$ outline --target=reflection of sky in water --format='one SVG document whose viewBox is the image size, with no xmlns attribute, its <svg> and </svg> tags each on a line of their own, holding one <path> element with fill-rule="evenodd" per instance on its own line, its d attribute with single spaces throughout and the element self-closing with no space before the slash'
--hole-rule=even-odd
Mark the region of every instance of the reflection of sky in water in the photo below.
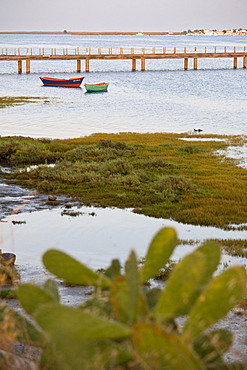
<svg viewBox="0 0 247 370">
<path fill-rule="evenodd" d="M 178 234 L 179 239 L 202 241 L 209 238 L 230 239 L 246 239 L 246 231 L 227 231 L 211 227 L 203 227 L 178 223 L 171 220 L 157 219 L 135 214 L 129 210 L 107 209 L 84 207 L 74 211 L 84 212 L 79 217 L 61 216 L 61 209 L 28 213 L 24 213 L 6 218 L 0 225 L 1 234 L 0 247 L 5 252 L 14 252 L 17 256 L 17 264 L 24 264 L 41 265 L 41 255 L 47 250 L 53 248 L 64 251 L 93 268 L 106 267 L 113 258 L 119 258 L 123 264 L 132 248 L 141 258 L 146 254 L 149 243 L 157 231 L 163 227 L 174 227 Z M 193 250 L 196 246 L 184 245 L 176 249 L 172 259 L 178 259 Z M 238 259 L 226 256 L 223 260 L 243 263 L 244 259 Z M 26 224 L 12 225 L 12 220 L 26 221 Z M 89 215 L 95 211 L 96 216 Z"/>
<path fill-rule="evenodd" d="M 238 161 L 237 166 L 242 167 L 247 169 L 247 145 L 245 144 L 241 146 L 232 146 L 226 147 L 228 148 L 224 150 L 220 150 L 216 151 L 217 154 L 222 155 L 226 157 L 235 159 Z M 209 138 L 198 138 L 195 137 L 191 138 L 181 138 L 181 140 L 188 141 L 227 141 L 227 139 Z"/>
<path fill-rule="evenodd" d="M 233 147 L 232 146 L 228 147 L 225 151 L 222 150 L 217 152 L 218 154 L 223 155 L 229 158 L 233 158 L 238 160 L 239 162 L 237 165 L 239 166 L 247 169 L 247 145 L 244 145 L 240 147 L 239 146 Z"/>
</svg>

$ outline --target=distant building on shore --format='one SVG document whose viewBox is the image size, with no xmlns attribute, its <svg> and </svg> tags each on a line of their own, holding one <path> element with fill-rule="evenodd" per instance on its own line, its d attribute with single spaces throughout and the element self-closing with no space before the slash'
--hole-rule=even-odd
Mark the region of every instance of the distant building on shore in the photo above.
<svg viewBox="0 0 247 370">
<path fill-rule="evenodd" d="M 188 35 L 192 35 L 190 36 L 197 35 L 213 36 L 224 35 L 247 35 L 247 29 L 245 29 L 239 28 L 239 29 L 221 30 L 215 30 L 201 29 L 197 29 L 193 31 L 189 29 L 188 31 L 184 31 L 185 34 Z"/>
</svg>

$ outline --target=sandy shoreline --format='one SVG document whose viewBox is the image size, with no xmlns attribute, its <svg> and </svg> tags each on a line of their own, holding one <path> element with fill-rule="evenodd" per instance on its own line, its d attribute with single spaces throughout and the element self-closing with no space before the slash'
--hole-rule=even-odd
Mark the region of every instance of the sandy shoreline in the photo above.
<svg viewBox="0 0 247 370">
<path fill-rule="evenodd" d="M 30 35 L 34 34 L 51 35 L 49 34 L 56 35 L 67 35 L 65 34 L 72 35 L 110 35 L 123 36 L 121 35 L 128 36 L 168 36 L 166 35 L 173 36 L 193 36 L 191 35 L 200 36 L 224 36 L 224 35 L 228 36 L 232 36 L 239 35 L 246 36 L 247 30 L 243 33 L 232 32 L 232 30 L 228 31 L 210 31 L 206 30 L 206 32 L 202 32 L 201 30 L 191 31 L 190 30 L 186 31 L 177 31 L 173 32 L 169 31 L 114 31 L 72 31 L 65 30 L 61 31 L 0 31 L 0 34 L 30 34 Z"/>
<path fill-rule="evenodd" d="M 77 35 L 184 35 L 184 32 L 143 32 L 133 31 L 125 32 L 127 31 L 119 32 L 112 32 L 108 31 L 102 32 L 90 32 L 72 31 L 68 31 L 64 30 L 66 31 L 0 31 L 0 34 L 55 34 L 62 35 L 60 34 Z"/>
</svg>

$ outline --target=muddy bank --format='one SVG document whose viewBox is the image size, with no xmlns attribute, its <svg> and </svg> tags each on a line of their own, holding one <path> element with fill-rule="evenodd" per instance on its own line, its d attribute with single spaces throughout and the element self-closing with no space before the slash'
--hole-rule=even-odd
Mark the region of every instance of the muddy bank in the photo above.
<svg viewBox="0 0 247 370">
<path fill-rule="evenodd" d="M 35 189 L 30 189 L 18 186 L 9 180 L 0 177 L 0 221 L 4 219 L 4 218 L 13 214 L 24 213 L 22 212 L 30 213 L 36 211 L 43 210 L 52 209 L 59 206 L 63 206 L 69 203 L 75 205 L 71 198 L 69 198 L 62 196 L 57 196 L 56 202 L 48 201 L 48 195 L 38 193 Z"/>
</svg>

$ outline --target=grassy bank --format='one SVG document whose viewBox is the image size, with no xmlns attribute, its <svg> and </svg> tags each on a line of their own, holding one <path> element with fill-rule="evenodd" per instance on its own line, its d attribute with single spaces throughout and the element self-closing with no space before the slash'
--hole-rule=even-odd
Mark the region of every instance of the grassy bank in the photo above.
<svg viewBox="0 0 247 370">
<path fill-rule="evenodd" d="M 192 138 L 189 134 L 151 134 L 121 133 L 119 134 L 95 134 L 84 138 L 60 140 L 36 139 L 19 137 L 6 137 L 0 138 L 0 161 L 1 165 L 14 167 L 15 171 L 7 176 L 26 187 L 37 188 L 40 192 L 69 195 L 80 199 L 82 203 L 89 205 L 112 206 L 123 208 L 134 208 L 136 212 L 154 217 L 171 218 L 180 222 L 201 225 L 210 225 L 225 228 L 235 228 L 242 223 L 246 223 L 247 217 L 247 170 L 236 165 L 238 161 L 215 154 L 217 150 L 225 149 L 230 145 L 243 145 L 247 139 L 239 136 L 213 136 L 214 140 L 185 141 L 184 138 Z M 17 170 L 31 165 L 40 165 L 28 171 L 21 171 Z M 46 165 L 55 163 L 55 167 Z"/>
</svg>

